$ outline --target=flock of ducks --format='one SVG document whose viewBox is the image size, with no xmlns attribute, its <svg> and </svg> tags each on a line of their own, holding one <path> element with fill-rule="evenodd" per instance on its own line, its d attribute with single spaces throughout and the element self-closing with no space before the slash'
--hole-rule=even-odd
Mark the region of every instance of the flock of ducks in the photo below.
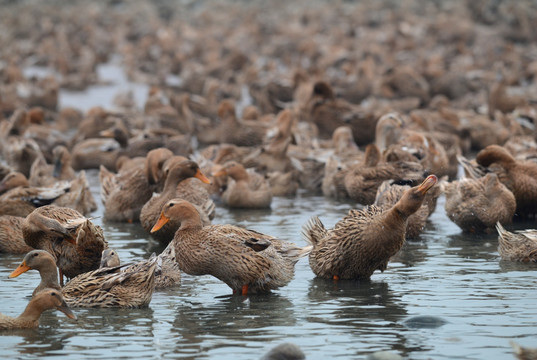
<svg viewBox="0 0 537 360">
<path fill-rule="evenodd" d="M 407 239 L 419 237 L 440 196 L 445 196 L 445 214 L 466 233 L 498 233 L 500 258 L 510 261 L 537 262 L 537 230 L 506 231 L 514 220 L 534 221 L 537 210 L 537 81 L 537 60 L 523 53 L 536 36 L 526 25 L 532 12 L 523 10 L 526 3 L 476 8 L 471 0 L 444 7 L 442 18 L 427 20 L 402 16 L 389 7 L 381 11 L 374 4 L 319 4 L 307 11 L 289 7 L 285 17 L 274 23 L 272 11 L 263 16 L 248 6 L 215 3 L 213 11 L 199 10 L 191 21 L 180 21 L 181 15 L 171 7 L 157 13 L 147 4 L 134 2 L 121 11 L 96 5 L 87 13 L 68 6 L 59 10 L 66 27 L 54 27 L 48 6 L 5 8 L 12 11 L 25 10 L 23 18 L 4 10 L 0 16 L 0 29 L 11 42 L 0 47 L 0 252 L 26 255 L 10 276 L 14 278 L 29 270 L 38 270 L 42 279 L 25 311 L 17 318 L 0 316 L 0 329 L 37 326 L 41 312 L 55 308 L 74 318 L 68 307 L 148 307 L 154 289 L 180 285 L 181 274 L 213 275 L 241 295 L 270 292 L 291 282 L 297 260 L 307 256 L 314 276 L 334 280 L 369 280 L 376 270 L 384 271 Z M 294 197 L 299 190 L 357 204 L 329 230 L 316 215 L 303 226 L 302 237 L 308 245 L 301 247 L 282 239 L 231 224 L 218 224 L 218 207 L 256 209 L 270 208 L 274 196 Z M 141 111 L 130 94 L 117 94 L 115 110 L 96 106 L 84 112 L 70 107 L 58 108 L 59 89 L 83 89 L 97 83 L 96 66 L 110 60 L 109 53 L 119 53 L 129 78 L 152 85 Z M 91 217 L 101 201 L 104 221 L 133 223 L 166 247 L 162 253 L 124 265 Z M 43 79 L 23 77 L 23 65 L 43 65 L 54 69 L 55 75 Z M 16 46 L 35 38 L 17 29 L 34 23 L 42 35 L 34 50 Z M 93 198 L 86 176 L 88 168 L 99 171 L 100 199 Z M 236 16 L 246 20 L 242 27 L 229 28 L 225 17 Z M 398 11 L 419 12 L 419 2 L 411 2 Z M 515 18 L 516 30 L 501 21 L 506 13 Z M 337 20 L 343 26 L 328 28 L 321 25 Z M 437 51 L 425 54 L 418 49 L 433 47 Z M 171 74 L 181 77 L 179 85 L 170 80 Z M 205 23 L 203 32 L 196 28 L 196 21 Z M 129 24 L 121 31 L 114 24 Z M 450 26 L 456 18 L 460 26 Z"/>
</svg>

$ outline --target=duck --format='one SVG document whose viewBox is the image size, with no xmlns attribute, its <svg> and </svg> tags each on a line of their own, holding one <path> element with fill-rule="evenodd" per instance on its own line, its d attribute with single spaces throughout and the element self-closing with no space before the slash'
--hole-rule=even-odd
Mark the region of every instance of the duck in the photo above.
<svg viewBox="0 0 537 360">
<path fill-rule="evenodd" d="M 522 346 L 517 343 L 513 341 L 510 341 L 510 345 L 511 345 L 516 356 L 518 360 L 536 360 L 537 358 L 537 348 L 527 347 Z"/>
<path fill-rule="evenodd" d="M 158 218 L 165 203 L 170 200 L 176 197 L 177 187 L 179 183 L 188 178 L 193 177 L 197 178 L 206 184 L 210 184 L 210 180 L 201 172 L 197 163 L 190 160 L 185 160 L 182 162 L 174 165 L 167 173 L 163 191 L 149 199 L 142 209 L 140 215 L 140 221 L 143 228 L 161 243 L 168 244 L 173 238 L 178 225 L 177 223 L 170 222 L 167 226 L 159 228 L 159 231 L 151 231 Z M 199 207 L 197 211 L 201 211 L 204 216 L 204 224 L 211 224 L 206 209 Z"/>
<path fill-rule="evenodd" d="M 101 227 L 92 223 L 90 218 L 87 218 L 74 209 L 52 205 L 47 205 L 36 209 L 25 218 L 22 229 L 23 236 L 26 244 L 35 249 L 43 249 L 54 255 L 60 274 L 60 284 L 63 284 L 63 275 L 71 279 L 79 274 L 97 269 L 100 263 L 101 253 L 108 245 Z"/>
<path fill-rule="evenodd" d="M 465 177 L 448 183 L 445 187 L 445 209 L 447 216 L 465 232 L 482 232 L 489 233 L 494 230 L 494 227 L 498 221 L 503 225 L 511 223 L 516 209 L 516 199 L 512 192 L 501 182 L 495 173 L 489 173 L 482 177 L 475 178 Z"/>
<path fill-rule="evenodd" d="M 100 268 L 80 274 L 73 278 L 64 286 L 58 285 L 58 274 L 54 258 L 48 251 L 40 250 L 34 250 L 26 254 L 21 264 L 8 276 L 12 279 L 32 269 L 40 271 L 41 281 L 34 293 L 39 294 L 41 287 L 49 287 L 60 290 L 66 303 L 71 307 L 110 308 L 114 307 L 125 308 L 139 308 L 148 306 L 152 298 L 155 282 L 155 274 L 157 267 L 157 257 L 146 260 L 136 271 L 125 272 L 120 270 L 124 265 Z"/>
<path fill-rule="evenodd" d="M 110 171 L 102 164 L 99 173 L 101 199 L 105 208 L 104 213 L 104 220 L 115 222 L 125 222 L 132 223 L 140 221 L 140 214 L 143 207 L 151 197 L 157 188 L 159 180 L 162 176 L 160 172 L 165 161 L 174 154 L 166 148 L 159 148 L 150 151 L 147 155 L 142 166 L 135 166 L 119 172 L 117 174 Z"/>
<path fill-rule="evenodd" d="M 211 275 L 227 284 L 232 290 L 234 294 L 240 294 L 244 295 L 269 292 L 288 284 L 294 276 L 294 266 L 299 259 L 308 255 L 311 250 L 311 246 L 299 247 L 292 243 L 259 232 L 228 224 L 216 224 L 203 226 L 199 213 L 192 204 L 184 200 L 171 200 L 165 204 L 158 219 L 151 230 L 156 232 L 170 220 L 179 221 L 181 225 L 176 232 L 172 242 L 175 249 L 175 256 L 181 271 L 191 275 Z"/>
<path fill-rule="evenodd" d="M 401 198 L 404 193 L 411 186 L 394 183 L 392 180 L 386 180 L 378 188 L 375 200 L 373 204 L 374 205 L 381 208 L 391 208 Z M 407 225 L 405 235 L 407 239 L 415 239 L 420 235 L 426 224 L 429 215 L 429 211 L 427 202 L 425 199 L 420 208 L 414 213 L 408 217 Z M 427 191 L 427 195 L 431 194 Z"/>
<path fill-rule="evenodd" d="M 2 215 L 0 218 L 0 253 L 20 254 L 27 253 L 33 249 L 25 243 L 22 233 L 22 226 L 24 221 L 23 217 L 7 215 Z"/>
<path fill-rule="evenodd" d="M 516 201 L 516 215 L 522 218 L 534 216 L 537 212 L 537 180 L 537 163 L 529 161 L 520 161 L 515 159 L 504 147 L 497 145 L 490 145 L 478 152 L 475 159 L 478 164 L 486 168 L 490 172 L 495 172 L 498 176 L 499 180 L 514 194 Z"/>
<path fill-rule="evenodd" d="M 181 273 L 178 264 L 175 259 L 175 247 L 170 243 L 157 257 L 157 261 L 159 265 L 155 274 L 155 289 L 162 289 L 180 285 L 181 281 Z M 119 254 L 113 249 L 109 248 L 104 250 L 102 254 L 100 267 L 115 267 L 121 265 Z M 146 259 L 136 263 L 132 263 L 121 270 L 127 272 L 140 271 L 141 267 L 145 266 Z"/>
<path fill-rule="evenodd" d="M 378 188 L 383 181 L 388 180 L 392 180 L 396 181 L 407 180 L 413 185 L 419 182 L 423 181 L 425 171 L 420 163 L 413 161 L 401 161 L 391 162 L 383 161 L 377 144 L 370 144 L 366 146 L 364 158 L 361 162 L 348 169 L 344 176 L 344 184 L 346 192 L 351 199 L 362 205 L 370 205 L 374 202 Z"/>
<path fill-rule="evenodd" d="M 76 317 L 64 300 L 62 295 L 58 290 L 46 288 L 30 300 L 23 313 L 16 317 L 0 314 L 0 330 L 21 329 L 37 328 L 39 325 L 39 320 L 43 312 L 47 310 L 55 309 L 64 313 L 68 318 L 76 320 Z"/>
<path fill-rule="evenodd" d="M 59 180 L 72 180 L 76 178 L 76 173 L 71 164 L 71 154 L 65 145 L 57 145 L 52 150 L 52 164 L 43 163 L 43 158 L 39 158 L 35 161 L 30 170 L 30 176 L 29 180 L 31 185 L 36 186 L 49 186 Z"/>
<path fill-rule="evenodd" d="M 337 280 L 363 280 L 368 281 L 376 270 L 384 271 L 387 267 L 388 261 L 400 250 L 404 243 L 407 225 L 409 216 L 419 210 L 425 199 L 427 192 L 439 181 L 435 175 L 429 175 L 420 185 L 407 189 L 397 203 L 387 209 L 372 205 L 360 210 L 353 209 L 341 220 L 336 223 L 333 229 L 326 229 L 318 217 L 314 215 L 303 227 L 302 235 L 304 239 L 313 246 L 309 258 L 309 264 L 316 277 Z"/>
<path fill-rule="evenodd" d="M 537 230 L 530 229 L 514 232 L 507 231 L 500 222 L 496 222 L 496 229 L 499 235 L 498 242 L 499 242 L 498 251 L 502 259 L 503 260 L 523 262 L 537 262 Z"/>
<path fill-rule="evenodd" d="M 246 208 L 255 209 L 270 208 L 272 200 L 272 192 L 269 182 L 261 175 L 256 176 L 246 170 L 242 164 L 234 161 L 231 161 L 224 164 L 221 170 L 213 174 L 214 177 L 224 176 L 228 177 L 227 185 L 221 196 L 222 201 L 224 205 L 230 208 Z"/>
</svg>

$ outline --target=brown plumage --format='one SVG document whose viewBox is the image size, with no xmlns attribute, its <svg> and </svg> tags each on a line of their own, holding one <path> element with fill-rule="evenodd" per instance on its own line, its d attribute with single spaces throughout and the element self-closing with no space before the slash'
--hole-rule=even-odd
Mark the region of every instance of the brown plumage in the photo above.
<svg viewBox="0 0 537 360">
<path fill-rule="evenodd" d="M 399 251 L 404 243 L 408 217 L 418 211 L 422 205 L 426 194 L 438 181 L 437 176 L 431 175 L 421 184 L 408 189 L 397 203 L 390 208 L 385 210 L 373 205 L 361 210 L 350 210 L 347 216 L 338 222 L 333 229 L 326 229 L 317 216 L 313 217 L 303 228 L 303 237 L 314 246 L 309 257 L 310 266 L 317 277 L 325 278 L 369 280 L 376 269 L 383 271 L 387 268 L 388 260 Z"/>
<path fill-rule="evenodd" d="M 499 222 L 495 225 L 499 235 L 498 242 L 499 240 L 498 252 L 503 260 L 526 262 L 537 262 L 537 230 L 530 229 L 514 232 L 508 232 Z"/>
<path fill-rule="evenodd" d="M 228 176 L 227 185 L 221 196 L 223 202 L 227 207 L 234 208 L 270 208 L 272 200 L 272 194 L 270 185 L 266 179 L 262 176 L 254 176 L 245 169 L 243 165 L 235 161 L 231 161 L 224 164 L 222 169 L 213 175 L 216 177 L 224 175 Z"/>
<path fill-rule="evenodd" d="M 68 307 L 59 291 L 54 289 L 44 289 L 44 290 L 32 298 L 21 315 L 17 317 L 11 317 L 0 313 L 0 330 L 16 329 L 35 328 L 39 326 L 39 320 L 42 313 L 47 310 L 54 309 L 61 311 L 68 317 L 72 319 L 76 319 L 76 317 Z"/>
<path fill-rule="evenodd" d="M 529 161 L 518 161 L 503 147 L 496 145 L 490 145 L 478 153 L 475 160 L 478 164 L 488 168 L 488 170 L 496 173 L 500 181 L 514 194 L 516 201 L 516 214 L 523 217 L 528 216 L 534 216 L 537 212 L 537 163 Z"/>
<path fill-rule="evenodd" d="M 159 194 L 152 197 L 142 208 L 140 216 L 141 225 L 146 231 L 150 232 L 160 215 L 162 208 L 167 201 L 176 198 L 176 190 L 179 183 L 184 180 L 191 177 L 196 177 L 205 183 L 210 183 L 209 179 L 203 174 L 196 163 L 189 160 L 185 160 L 171 168 L 166 176 L 166 179 L 163 191 Z M 172 240 L 179 224 L 172 222 L 158 231 L 151 232 L 152 236 L 159 241 L 167 244 Z M 210 223 L 208 216 L 205 212 L 206 223 Z M 202 209 L 197 211 L 203 211 Z"/>
<path fill-rule="evenodd" d="M 157 258 L 153 257 L 140 263 L 139 267 L 134 271 L 119 271 L 123 266 L 101 268 L 78 275 L 69 281 L 61 290 L 66 303 L 72 307 L 95 307 L 106 308 L 111 307 L 132 308 L 145 307 L 150 303 L 155 285 L 155 274 L 157 267 Z M 54 259 L 50 253 L 42 250 L 33 250 L 27 254 L 18 268 L 11 273 L 9 277 L 16 277 L 30 269 L 39 270 L 41 277 L 41 282 L 33 293 L 44 287 L 60 289 L 56 267 L 54 263 Z"/>
<path fill-rule="evenodd" d="M 537 348 L 524 347 L 518 344 L 513 341 L 510 341 L 510 343 L 517 358 L 517 359 L 522 360 L 537 360 Z"/>
<path fill-rule="evenodd" d="M 22 227 L 24 220 L 24 218 L 16 216 L 4 215 L 0 217 L 0 253 L 10 253 L 15 254 L 26 253 L 33 249 L 25 243 L 22 231 Z"/>
<path fill-rule="evenodd" d="M 48 164 L 43 157 L 36 159 L 32 165 L 30 172 L 29 181 L 32 186 L 50 186 L 59 180 L 72 180 L 77 176 L 71 165 L 71 155 L 68 149 L 62 145 L 56 145 L 52 151 L 52 164 Z"/>
<path fill-rule="evenodd" d="M 349 197 L 360 204 L 366 205 L 373 204 L 377 190 L 381 183 L 386 180 L 392 180 L 396 181 L 403 180 L 409 180 L 413 184 L 421 182 L 424 177 L 424 170 L 421 164 L 415 162 L 405 161 L 389 162 L 381 161 L 378 147 L 374 144 L 370 144 L 366 148 L 364 160 L 360 163 L 352 167 L 344 176 L 344 183 L 346 191 Z"/>
<path fill-rule="evenodd" d="M 402 185 L 394 184 L 390 179 L 382 183 L 378 189 L 374 205 L 384 209 L 388 209 L 395 205 L 403 195 L 406 190 L 411 187 L 408 185 Z M 429 215 L 429 209 L 426 201 L 424 201 L 420 208 L 414 213 L 408 217 L 406 232 L 406 238 L 408 239 L 417 238 L 421 233 L 425 225 Z M 426 194 L 429 195 L 430 191 Z"/>
<path fill-rule="evenodd" d="M 445 208 L 447 216 L 464 231 L 471 232 L 489 232 L 494 229 L 496 222 L 503 224 L 511 223 L 516 207 L 516 201 L 512 192 L 504 185 L 499 180 L 497 174 L 490 173 L 485 176 L 477 179 L 468 178 L 464 178 L 447 184 L 445 188 Z"/>
<path fill-rule="evenodd" d="M 202 226 L 199 214 L 191 204 L 183 200 L 172 200 L 164 206 L 161 214 L 152 231 L 156 231 L 171 218 L 178 221 L 182 224 L 175 234 L 173 241 L 175 248 L 175 255 L 180 268 L 183 272 L 193 275 L 211 275 L 226 283 L 236 293 L 249 294 L 269 291 L 284 286 L 289 283 L 294 275 L 294 267 L 299 258 L 307 255 L 311 249 L 311 245 L 301 248 L 291 243 L 254 231 L 231 225 L 214 225 Z"/>
<path fill-rule="evenodd" d="M 63 275 L 72 278 L 79 274 L 98 268 L 102 252 L 108 245 L 101 228 L 93 224 L 90 220 L 75 210 L 68 208 L 51 205 L 38 208 L 25 218 L 22 230 L 25 242 L 33 248 L 46 250 L 54 256 L 60 272 L 60 283 Z"/>
<path fill-rule="evenodd" d="M 151 197 L 157 188 L 160 174 L 164 161 L 173 155 L 171 151 L 165 148 L 159 148 L 149 152 L 146 158 L 144 166 L 131 168 L 116 174 L 110 171 L 105 167 L 101 165 L 99 175 L 101 187 L 101 198 L 105 208 L 104 215 L 104 219 L 108 221 L 123 222 L 139 222 L 141 210 L 145 204 Z"/>
</svg>

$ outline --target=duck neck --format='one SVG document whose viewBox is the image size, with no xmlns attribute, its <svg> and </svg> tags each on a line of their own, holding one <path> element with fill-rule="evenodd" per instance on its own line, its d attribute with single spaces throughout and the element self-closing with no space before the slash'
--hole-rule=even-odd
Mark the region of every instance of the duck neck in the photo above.
<svg viewBox="0 0 537 360">
<path fill-rule="evenodd" d="M 41 306 L 40 306 L 38 301 L 34 298 L 33 298 L 28 304 L 22 314 L 18 316 L 18 319 L 22 321 L 29 322 L 34 322 L 38 321 L 42 313 L 45 309 Z"/>
<path fill-rule="evenodd" d="M 51 260 L 51 261 L 47 263 L 39 269 L 38 268 L 41 278 L 41 282 L 38 287 L 39 289 L 50 288 L 60 289 L 60 284 L 59 286 L 57 267 L 55 263 Z M 37 293 L 37 288 L 36 291 Z"/>
</svg>

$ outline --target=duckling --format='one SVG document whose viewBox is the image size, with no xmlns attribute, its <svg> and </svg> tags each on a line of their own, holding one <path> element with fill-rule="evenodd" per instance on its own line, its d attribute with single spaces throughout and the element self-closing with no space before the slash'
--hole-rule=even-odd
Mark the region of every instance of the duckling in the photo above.
<svg viewBox="0 0 537 360">
<path fill-rule="evenodd" d="M 198 212 L 193 205 L 184 200 L 172 200 L 165 204 L 159 217 L 151 231 L 157 231 L 170 220 L 176 220 L 181 224 L 172 241 L 175 251 L 175 256 L 181 270 L 188 274 L 195 275 L 212 275 L 227 284 L 235 293 L 244 295 L 265 292 L 284 286 L 290 282 L 294 274 L 294 266 L 297 261 L 309 253 L 311 246 L 301 248 L 291 243 L 251 230 L 244 229 L 233 225 L 211 225 L 203 226 Z"/>
<path fill-rule="evenodd" d="M 495 225 L 499 236 L 498 241 L 499 241 L 498 252 L 503 260 L 525 262 L 537 262 L 537 230 L 530 229 L 514 232 L 509 232 L 499 222 Z"/>
<path fill-rule="evenodd" d="M 516 207 L 515 195 L 503 184 L 499 180 L 498 176 L 494 173 L 490 173 L 485 176 L 476 179 L 470 178 L 465 178 L 448 183 L 445 188 L 445 194 L 446 198 L 445 207 L 446 213 L 450 219 L 464 231 L 469 232 L 490 232 L 498 221 L 503 224 L 511 223 Z"/>
<path fill-rule="evenodd" d="M 148 306 L 152 298 L 155 282 L 155 274 L 157 267 L 157 258 L 153 257 L 140 264 L 136 271 L 125 272 L 119 270 L 127 265 L 101 268 L 80 274 L 70 280 L 65 286 L 61 288 L 61 292 L 67 304 L 72 307 L 94 307 L 107 308 L 112 307 L 135 308 Z M 39 270 L 41 277 L 41 282 L 36 289 L 39 289 L 44 286 L 60 289 L 54 257 L 49 252 L 41 250 L 33 250 L 26 255 L 20 265 L 8 277 L 13 278 L 31 269 Z"/>
<path fill-rule="evenodd" d="M 231 208 L 270 208 L 272 200 L 272 194 L 270 185 L 266 179 L 262 176 L 254 176 L 245 169 L 243 165 L 234 161 L 231 161 L 224 164 L 222 169 L 213 175 L 216 177 L 227 175 L 228 179 L 227 186 L 221 195 L 223 204 Z"/>
<path fill-rule="evenodd" d="M 72 278 L 81 273 L 97 269 L 99 265 L 102 251 L 109 246 L 101 228 L 93 223 L 79 212 L 73 209 L 51 205 L 47 205 L 36 209 L 24 219 L 22 231 L 25 242 L 33 248 L 46 250 L 55 256 L 60 273 L 60 284 L 63 284 L 63 275 Z"/>
<path fill-rule="evenodd" d="M 430 175 L 419 185 L 406 190 L 404 194 L 395 205 L 388 209 L 382 209 L 373 205 L 361 210 L 350 210 L 347 216 L 338 222 L 333 229 L 326 229 L 318 217 L 314 216 L 303 227 L 303 238 L 314 246 L 309 257 L 310 266 L 317 277 L 335 279 L 369 280 L 376 269 L 383 271 L 387 268 L 388 260 L 399 251 L 404 243 L 408 217 L 420 209 L 427 193 L 438 181 L 436 175 Z"/>
<path fill-rule="evenodd" d="M 47 288 L 34 296 L 30 301 L 21 315 L 17 317 L 11 317 L 0 313 L 0 330 L 35 328 L 39 326 L 39 320 L 42 313 L 47 310 L 54 309 L 58 310 L 64 313 L 68 318 L 76 320 L 76 316 L 72 312 L 65 302 L 62 295 L 58 290 Z"/>
</svg>

